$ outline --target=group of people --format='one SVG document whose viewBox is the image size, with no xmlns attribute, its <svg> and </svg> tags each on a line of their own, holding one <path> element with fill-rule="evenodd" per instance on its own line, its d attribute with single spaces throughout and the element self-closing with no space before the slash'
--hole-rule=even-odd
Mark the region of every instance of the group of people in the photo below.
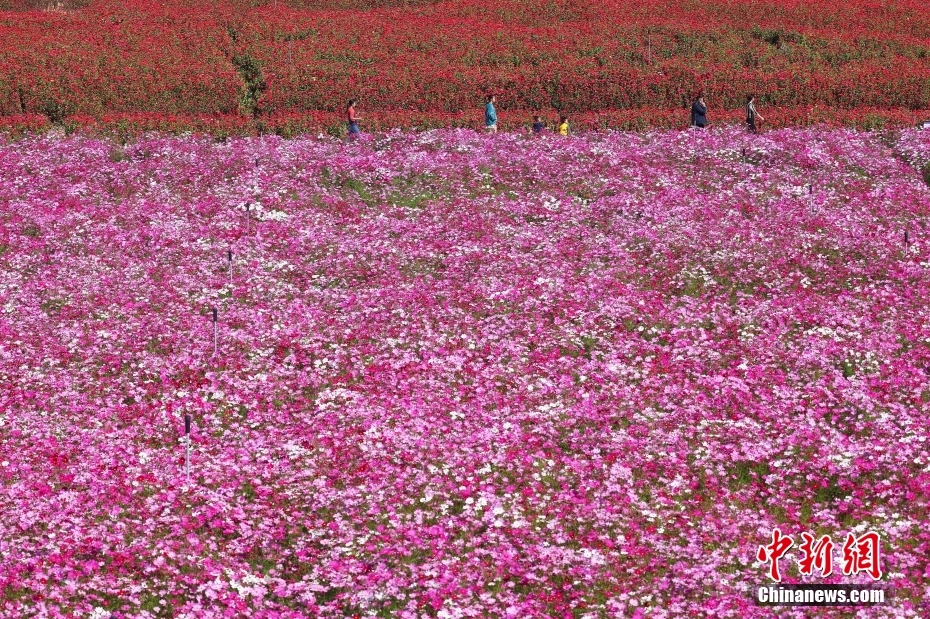
<svg viewBox="0 0 930 619">
<path fill-rule="evenodd" d="M 707 106 L 702 93 L 693 100 L 691 111 L 691 125 L 698 128 L 705 128 L 707 124 Z M 747 95 L 745 107 L 746 114 L 746 124 L 749 131 L 754 133 L 758 131 L 757 122 L 765 119 L 758 113 L 755 106 L 755 95 Z M 485 122 L 486 132 L 497 133 L 497 115 L 494 106 L 497 97 L 489 93 L 486 97 L 485 114 Z M 540 115 L 534 115 L 532 129 L 533 134 L 540 134 L 546 129 Z M 561 135 L 569 135 L 568 120 L 566 116 L 561 116 L 558 131 Z"/>
<path fill-rule="evenodd" d="M 691 126 L 698 128 L 705 128 L 707 124 L 707 106 L 701 93 L 693 100 L 691 108 Z M 751 94 L 746 97 L 744 108 L 746 115 L 746 125 L 748 130 L 753 133 L 758 133 L 757 123 L 765 119 L 758 113 L 755 106 L 755 95 Z"/>
<path fill-rule="evenodd" d="M 691 126 L 704 129 L 707 124 L 707 107 L 702 94 L 696 97 L 692 103 L 691 110 Z M 764 120 L 758 113 L 755 106 L 755 96 L 751 94 L 746 97 L 745 109 L 747 130 L 754 133 L 758 131 L 757 122 Z M 496 98 L 494 94 L 487 94 L 486 98 L 485 111 L 485 130 L 489 133 L 496 133 L 498 124 L 497 114 L 494 105 Z M 356 111 L 357 99 L 350 99 L 347 106 L 348 138 L 352 139 L 357 138 L 360 134 L 358 123 L 361 118 L 357 116 Z M 537 135 L 542 134 L 547 128 L 540 115 L 534 115 L 532 126 L 532 134 Z M 558 126 L 558 134 L 565 136 L 569 135 L 569 127 L 568 118 L 562 114 Z"/>
<path fill-rule="evenodd" d="M 485 114 L 485 128 L 488 133 L 497 133 L 497 116 L 494 104 L 497 98 L 492 94 L 486 95 Z M 543 121 L 541 115 L 533 115 L 532 132 L 535 135 L 540 135 L 545 131 L 546 125 Z M 559 134 L 565 136 L 569 135 L 569 125 L 567 116 L 561 115 L 557 130 Z"/>
</svg>

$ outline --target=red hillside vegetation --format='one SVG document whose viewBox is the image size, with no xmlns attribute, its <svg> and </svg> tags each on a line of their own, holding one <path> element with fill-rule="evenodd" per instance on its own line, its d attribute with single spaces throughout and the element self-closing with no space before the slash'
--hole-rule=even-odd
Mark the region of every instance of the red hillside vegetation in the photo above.
<svg viewBox="0 0 930 619">
<path fill-rule="evenodd" d="M 712 122 L 736 120 L 745 93 L 756 92 L 767 120 L 777 126 L 820 122 L 875 127 L 915 123 L 930 110 L 930 12 L 923 3 L 911 1 L 837 2 L 778 0 L 748 4 L 731 0 L 667 2 L 640 0 L 630 2 L 485 0 L 373 0 L 207 1 L 0 0 L 0 125 L 10 127 L 55 123 L 119 128 L 289 133 L 338 127 L 347 98 L 360 97 L 367 128 L 479 125 L 483 93 L 497 92 L 502 129 L 524 124 L 533 111 L 570 114 L 577 128 L 681 126 L 687 123 L 686 105 L 696 92 L 705 92 Z"/>
</svg>

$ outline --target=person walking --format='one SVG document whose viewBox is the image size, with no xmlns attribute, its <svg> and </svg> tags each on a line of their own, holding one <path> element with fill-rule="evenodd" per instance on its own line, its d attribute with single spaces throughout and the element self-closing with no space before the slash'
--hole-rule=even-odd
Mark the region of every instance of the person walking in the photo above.
<svg viewBox="0 0 930 619">
<path fill-rule="evenodd" d="M 706 127 L 707 121 L 706 117 L 707 107 L 704 101 L 703 95 L 699 95 L 692 103 L 691 112 L 691 125 L 702 129 Z"/>
<path fill-rule="evenodd" d="M 358 125 L 358 121 L 362 119 L 356 115 L 355 107 L 357 103 L 357 99 L 349 99 L 347 107 L 348 139 L 353 140 L 360 136 L 360 131 Z"/>
<path fill-rule="evenodd" d="M 532 133 L 535 135 L 540 135 L 543 131 L 545 127 L 544 123 L 543 123 L 540 115 L 534 115 L 534 121 L 532 127 Z"/>
<path fill-rule="evenodd" d="M 746 121 L 748 129 L 751 133 L 758 133 L 757 124 L 758 121 L 763 121 L 764 119 L 757 111 L 755 105 L 755 95 L 750 93 L 747 97 L 747 101 L 745 106 L 746 114 Z"/>
<path fill-rule="evenodd" d="M 559 130 L 559 134 L 563 136 L 569 136 L 569 127 L 568 120 L 566 116 L 561 116 L 560 119 Z"/>
<path fill-rule="evenodd" d="M 488 133 L 497 133 L 497 123 L 498 121 L 496 111 L 494 105 L 496 98 L 494 94 L 489 94 L 486 96 L 485 115 L 485 128 Z"/>
</svg>

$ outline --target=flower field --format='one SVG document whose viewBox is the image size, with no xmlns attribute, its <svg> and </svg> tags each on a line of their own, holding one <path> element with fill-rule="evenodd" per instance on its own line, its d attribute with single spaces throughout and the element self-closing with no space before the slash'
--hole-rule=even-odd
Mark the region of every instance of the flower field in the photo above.
<svg viewBox="0 0 930 619">
<path fill-rule="evenodd" d="M 872 530 L 881 534 L 883 581 L 897 590 L 893 604 L 860 611 L 857 617 L 926 617 L 930 611 L 930 431 L 929 190 L 917 168 L 930 161 L 928 132 L 871 133 L 790 128 L 760 136 L 719 128 L 698 135 L 684 132 L 610 133 L 538 141 L 512 133 L 489 137 L 462 130 L 386 134 L 347 146 L 329 137 L 231 139 L 149 136 L 125 144 L 83 136 L 38 136 L 0 145 L 0 617 L 629 617 L 849 617 L 828 609 L 771 610 L 754 605 L 751 588 L 766 582 L 766 568 L 755 557 L 775 526 L 798 539 L 803 530 L 835 537 Z M 190 478 L 184 475 L 185 414 L 193 416 Z M 785 582 L 798 582 L 797 564 L 782 560 Z M 838 573 L 820 582 L 872 582 Z M 211 309 L 218 309 L 216 355 Z"/>
<path fill-rule="evenodd" d="M 668 2 L 636 0 L 630 2 L 494 0 L 407 1 L 355 0 L 169 0 L 163 1 L 65 0 L 60 11 L 32 10 L 46 0 L 0 0 L 0 127 L 17 131 L 54 124 L 132 133 L 161 129 L 246 135 L 262 133 L 339 132 L 346 99 L 362 98 L 366 126 L 371 129 L 477 126 L 485 91 L 499 94 L 502 130 L 525 125 L 535 110 L 554 118 L 559 112 L 570 114 L 578 128 L 680 127 L 688 123 L 686 104 L 697 91 L 706 91 L 713 123 L 734 122 L 747 92 L 756 92 L 770 128 L 826 123 L 864 128 L 912 126 L 930 115 L 930 9 L 916 0 L 886 0 L 846 2 L 775 0 L 750 3 L 722 0 Z"/>
</svg>

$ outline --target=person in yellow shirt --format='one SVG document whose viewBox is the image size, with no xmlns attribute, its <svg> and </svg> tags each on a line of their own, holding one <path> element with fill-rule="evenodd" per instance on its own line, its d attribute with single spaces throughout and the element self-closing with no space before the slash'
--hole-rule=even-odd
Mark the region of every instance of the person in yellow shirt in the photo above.
<svg viewBox="0 0 930 619">
<path fill-rule="evenodd" d="M 559 130 L 560 135 L 566 136 L 569 135 L 569 127 L 568 120 L 566 116 L 561 116 L 561 118 L 558 130 Z"/>
</svg>

